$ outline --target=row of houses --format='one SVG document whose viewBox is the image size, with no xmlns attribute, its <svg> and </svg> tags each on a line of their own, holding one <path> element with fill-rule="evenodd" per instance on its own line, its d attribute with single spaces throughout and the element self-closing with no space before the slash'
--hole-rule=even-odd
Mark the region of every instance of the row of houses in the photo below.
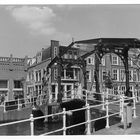
<svg viewBox="0 0 140 140">
<path fill-rule="evenodd" d="M 56 101 L 57 101 L 58 87 L 58 73 L 57 64 L 54 64 L 48 72 L 47 66 L 59 53 L 66 50 L 66 46 L 61 46 L 58 41 L 51 40 L 50 47 L 44 48 L 40 51 L 32 58 L 24 57 L 26 58 L 15 58 L 11 55 L 10 57 L 0 57 L 0 96 L 5 98 L 6 101 L 13 100 L 17 98 L 31 96 L 37 96 L 42 94 L 46 94 L 50 103 Z M 121 59 L 117 55 L 113 54 L 106 54 L 102 59 L 100 63 L 99 71 L 100 91 L 102 91 L 106 88 L 104 82 L 106 78 L 108 71 L 110 71 L 110 75 L 113 81 L 113 94 L 123 93 L 126 89 L 125 88 L 125 71 L 124 66 Z M 63 98 L 74 98 L 75 94 L 75 90 L 78 89 L 78 85 L 83 86 L 83 75 L 82 71 L 78 65 L 75 65 L 67 69 L 62 63 L 61 82 L 61 90 L 63 93 Z M 140 60 L 135 57 L 138 55 L 138 50 L 133 49 L 129 51 L 129 72 L 130 90 L 134 91 L 140 82 L 140 74 L 139 70 L 140 64 Z M 95 91 L 95 77 L 94 79 L 95 71 L 95 54 L 92 54 L 85 59 L 87 65 L 86 69 L 87 83 L 87 89 L 90 90 Z M 82 50 L 77 47 L 73 46 L 68 50 L 66 52 L 61 58 L 67 59 L 71 61 L 72 59 L 76 59 L 86 52 L 86 50 Z"/>
</svg>

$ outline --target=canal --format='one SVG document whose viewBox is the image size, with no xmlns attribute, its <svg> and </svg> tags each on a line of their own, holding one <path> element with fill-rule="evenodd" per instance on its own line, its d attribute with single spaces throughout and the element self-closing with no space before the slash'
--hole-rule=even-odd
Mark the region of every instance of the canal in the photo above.
<svg viewBox="0 0 140 140">
<path fill-rule="evenodd" d="M 31 134 L 30 125 L 30 120 L 29 122 L 25 122 L 17 124 L 10 125 L 8 126 L 4 126 L 0 127 L 0 135 L 9 136 L 21 136 L 25 135 L 29 136 Z M 44 125 L 44 127 L 38 128 L 40 127 L 35 128 L 34 131 L 34 135 L 39 135 L 52 131 L 60 129 L 63 127 L 62 121 L 58 121 L 60 122 L 49 123 L 45 122 Z M 109 124 L 110 126 L 120 122 L 121 120 L 119 116 L 117 115 L 113 116 L 112 115 L 109 119 Z M 99 117 L 99 114 L 103 116 L 105 116 L 105 113 L 100 114 L 99 111 L 99 110 L 94 109 L 92 110 L 91 108 L 91 119 L 94 119 Z M 100 128 L 101 129 L 105 128 L 106 123 L 105 119 L 101 119 L 103 120 L 96 121 L 97 127 L 96 125 L 97 132 Z M 49 134 L 52 135 L 62 135 L 63 133 L 61 130 L 60 132 Z M 94 125 L 95 128 L 95 124 L 91 124 Z"/>
<path fill-rule="evenodd" d="M 22 135 L 23 137 L 23 135 L 27 136 L 25 135 L 29 136 L 30 134 L 30 122 L 22 122 L 24 123 L 15 124 L 7 126 L 4 126 L 0 127 L 0 135 L 9 136 L 18 136 Z M 36 135 L 40 135 L 48 132 L 62 128 L 62 122 L 58 122 L 54 123 L 45 123 L 44 127 L 39 128 L 35 128 L 34 130 L 34 134 Z M 51 134 L 52 135 L 60 135 L 64 134 L 61 132 L 63 131 Z"/>
</svg>

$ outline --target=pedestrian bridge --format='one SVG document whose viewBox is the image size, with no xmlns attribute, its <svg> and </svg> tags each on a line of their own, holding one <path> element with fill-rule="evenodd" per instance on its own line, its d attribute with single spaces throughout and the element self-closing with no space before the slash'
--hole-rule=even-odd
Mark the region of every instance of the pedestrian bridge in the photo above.
<svg viewBox="0 0 140 140">
<path fill-rule="evenodd" d="M 0 128 L 3 127 L 12 125 L 17 124 L 19 124 L 27 122 L 30 124 L 29 127 L 29 131 L 28 135 L 32 135 L 30 136 L 37 135 L 44 135 L 42 136 L 50 135 L 54 135 L 58 133 L 59 132 L 61 132 L 62 135 L 66 135 L 67 130 L 74 127 L 79 126 L 84 124 L 86 126 L 85 133 L 87 135 L 95 134 L 100 134 L 101 130 L 97 131 L 94 131 L 94 122 L 99 121 L 97 120 L 105 119 L 105 123 L 106 122 L 104 131 L 107 130 L 108 132 L 112 130 L 116 124 L 112 124 L 111 123 L 110 121 L 113 116 L 116 116 L 121 119 L 120 120 L 117 124 L 121 124 L 123 126 L 122 130 L 126 130 L 126 119 L 127 115 L 124 108 L 126 100 L 127 101 L 132 101 L 132 109 L 133 123 L 137 119 L 140 114 L 136 112 L 139 103 L 137 99 L 137 97 L 133 92 L 133 97 L 127 97 L 122 94 L 120 95 L 115 95 L 107 93 L 94 93 L 94 92 L 82 89 L 82 92 L 83 90 L 85 94 L 83 96 L 85 97 L 86 103 L 82 108 L 80 108 L 72 110 L 66 110 L 64 107 L 63 110 L 57 113 L 53 114 L 51 114 L 39 117 L 33 117 L 33 114 L 30 115 L 30 118 L 13 122 L 5 123 L 0 124 Z M 62 120 L 62 124 L 60 128 L 50 131 L 49 129 L 45 131 L 39 132 L 41 133 L 36 134 L 34 121 L 44 118 L 47 120 L 46 118 L 52 117 L 56 117 L 54 116 L 61 116 Z M 69 115 L 75 112 L 82 111 L 80 110 L 84 110 L 85 112 L 85 118 L 86 118 L 85 122 L 83 122 L 76 124 L 68 126 L 67 127 L 66 120 L 67 115 Z M 98 109 L 101 113 L 103 110 L 104 114 L 104 115 L 97 116 L 96 118 L 92 116 L 95 116 L 94 112 L 92 112 L 92 109 Z M 102 98 L 102 100 L 101 101 L 95 100 L 96 99 L 91 96 L 95 94 L 100 94 Z M 98 104 L 90 104 L 91 101 L 94 101 Z M 80 96 L 77 96 L 77 98 L 79 97 L 80 99 Z M 16 132 L 15 136 L 17 134 Z"/>
</svg>

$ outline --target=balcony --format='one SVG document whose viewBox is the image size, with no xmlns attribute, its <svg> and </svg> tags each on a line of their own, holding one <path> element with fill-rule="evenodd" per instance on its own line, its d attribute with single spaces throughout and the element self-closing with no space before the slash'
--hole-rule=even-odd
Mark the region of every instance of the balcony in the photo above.
<svg viewBox="0 0 140 140">
<path fill-rule="evenodd" d="M 80 79 L 77 77 L 65 76 L 67 77 L 61 77 L 61 80 L 65 80 L 68 81 L 66 80 L 73 81 L 78 81 Z"/>
<path fill-rule="evenodd" d="M 61 74 L 61 79 L 64 80 L 74 81 L 78 81 L 79 79 L 79 71 L 76 67 L 76 70 L 75 68 L 71 68 L 69 69 L 65 70 L 67 69 L 63 70 L 63 72 Z"/>
</svg>

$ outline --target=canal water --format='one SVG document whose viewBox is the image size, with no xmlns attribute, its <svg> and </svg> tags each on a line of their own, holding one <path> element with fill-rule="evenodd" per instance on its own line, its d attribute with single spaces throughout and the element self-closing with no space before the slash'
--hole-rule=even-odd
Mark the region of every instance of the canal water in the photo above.
<svg viewBox="0 0 140 140">
<path fill-rule="evenodd" d="M 22 122 L 24 123 L 15 124 L 7 126 L 4 126 L 0 127 L 0 136 L 4 135 L 5 136 L 29 136 L 31 133 L 30 126 L 30 122 Z M 63 127 L 62 122 L 62 121 L 60 122 L 48 123 L 46 122 L 44 126 L 45 127 L 39 128 L 35 128 L 34 131 L 34 135 L 39 135 L 44 134 L 48 132 L 60 129 Z M 110 126 L 120 122 L 122 120 L 117 116 L 111 116 L 109 120 L 109 124 Z M 102 129 L 105 128 L 106 123 L 102 120 L 98 121 L 100 122 L 97 122 L 98 125 L 97 130 L 98 132 L 98 129 Z M 63 135 L 63 133 L 61 130 L 60 132 L 49 134 L 52 135 Z M 95 116 L 97 115 L 94 115 L 90 118 L 92 119 L 95 118 L 93 119 L 97 118 Z"/>
<path fill-rule="evenodd" d="M 27 136 L 25 135 L 29 136 L 31 134 L 30 127 L 30 122 L 22 122 L 24 123 L 15 124 L 7 126 L 4 126 L 0 127 L 0 135 L 9 136 L 22 136 L 20 135 L 24 136 L 23 135 Z M 34 134 L 36 135 L 40 135 L 54 130 L 61 129 L 62 127 L 62 122 L 58 122 L 56 123 L 45 123 L 44 127 L 40 128 L 35 128 L 34 130 Z M 64 134 L 61 132 L 63 131 L 52 134 L 50 135 L 60 135 Z"/>
</svg>

